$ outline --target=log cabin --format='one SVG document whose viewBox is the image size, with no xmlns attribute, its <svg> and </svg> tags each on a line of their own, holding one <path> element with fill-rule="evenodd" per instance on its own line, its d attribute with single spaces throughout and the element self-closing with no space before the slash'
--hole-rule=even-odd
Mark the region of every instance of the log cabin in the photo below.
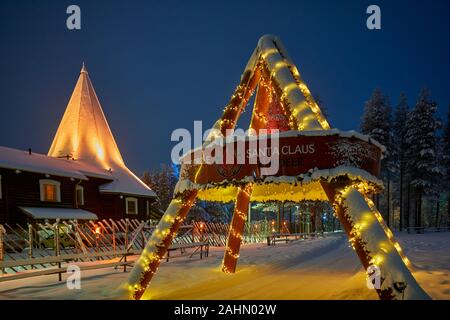
<svg viewBox="0 0 450 320">
<path fill-rule="evenodd" d="M 62 119 L 47 155 L 36 153 L 31 150 L 25 151 L 0 146 L 0 223 L 23 223 L 35 220 L 75 219 L 82 220 L 118 218 L 134 218 L 143 219 L 160 217 L 160 211 L 153 206 L 157 198 L 155 193 L 127 168 L 113 136 L 84 64 Z"/>
</svg>

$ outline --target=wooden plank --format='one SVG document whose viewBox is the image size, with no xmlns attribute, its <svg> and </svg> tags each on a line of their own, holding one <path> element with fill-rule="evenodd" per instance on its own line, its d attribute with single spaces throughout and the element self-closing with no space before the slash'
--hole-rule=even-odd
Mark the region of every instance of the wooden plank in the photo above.
<svg viewBox="0 0 450 320">
<path fill-rule="evenodd" d="M 88 227 L 89 233 L 90 234 L 92 234 L 93 242 L 94 240 L 95 244 L 94 250 L 97 249 L 99 250 L 97 251 L 101 251 L 105 252 L 108 251 L 108 246 L 103 240 L 103 236 L 101 233 L 99 234 L 96 233 L 96 228 L 99 226 L 91 220 L 89 222 L 91 226 L 91 228 Z M 105 249 L 102 248 L 105 247 Z"/>
<path fill-rule="evenodd" d="M 170 259 L 182 257 L 187 257 L 187 256 L 191 257 L 197 254 L 200 255 L 204 254 L 206 258 L 208 255 L 208 251 L 206 248 L 202 251 L 198 250 L 193 252 L 186 252 L 175 255 L 170 255 L 168 258 L 167 256 L 165 257 L 166 261 L 170 261 Z"/>
<path fill-rule="evenodd" d="M 125 233 L 126 229 L 125 225 L 125 221 L 122 220 L 124 219 L 113 221 L 115 220 L 110 219 L 111 222 L 117 226 L 119 232 Z"/>
<path fill-rule="evenodd" d="M 146 220 L 145 222 L 144 220 L 139 226 L 139 227 L 135 229 L 134 234 L 131 241 L 126 249 L 127 249 L 127 251 L 131 249 L 135 243 L 136 240 L 140 233 L 147 224 Z"/>
<path fill-rule="evenodd" d="M 15 275 L 8 275 L 0 276 L 0 282 L 16 280 L 33 277 L 48 275 L 66 273 L 68 268 L 53 268 L 51 269 L 47 269 L 14 274 Z M 100 269 L 105 268 L 122 266 L 127 265 L 132 265 L 135 261 L 128 261 L 126 262 L 120 262 L 104 263 L 92 265 L 84 266 L 79 266 L 81 271 Z"/>
<path fill-rule="evenodd" d="M 7 268 L 21 266 L 26 266 L 40 264 L 51 263 L 66 262 L 85 259 L 102 257 L 109 256 L 117 257 L 127 255 L 137 255 L 142 252 L 139 250 L 128 251 L 124 250 L 119 250 L 121 251 L 116 251 L 115 256 L 113 251 L 105 252 L 95 252 L 87 254 L 69 254 L 58 256 L 50 256 L 42 258 L 26 259 L 17 260 L 13 261 L 6 261 L 0 262 L 0 268 Z"/>
<path fill-rule="evenodd" d="M 190 248 L 202 246 L 206 246 L 209 244 L 206 242 L 197 242 L 193 243 L 179 244 L 174 244 L 169 247 L 169 250 L 175 250 L 183 248 Z"/>
<path fill-rule="evenodd" d="M 111 229 L 115 236 L 116 246 L 116 248 L 121 246 L 125 244 L 124 243 L 121 239 L 120 236 L 122 233 L 117 225 L 118 224 L 115 224 L 113 220 L 110 219 L 110 225 L 107 220 L 103 220 L 106 225 Z M 119 237 L 117 236 L 119 233 Z"/>
</svg>

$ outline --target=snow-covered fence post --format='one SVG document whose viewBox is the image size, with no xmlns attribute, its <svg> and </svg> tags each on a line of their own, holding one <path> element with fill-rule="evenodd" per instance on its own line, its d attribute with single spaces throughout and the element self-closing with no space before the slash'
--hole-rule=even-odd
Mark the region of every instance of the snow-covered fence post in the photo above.
<svg viewBox="0 0 450 320">
<path fill-rule="evenodd" d="M 33 228 L 32 224 L 29 223 L 28 226 L 28 240 L 29 246 L 28 255 L 31 260 L 33 257 Z M 33 265 L 32 268 L 34 267 Z"/>
<path fill-rule="evenodd" d="M 0 263 L 3 263 L 4 259 L 4 239 L 6 232 L 5 228 L 0 223 Z M 2 274 L 4 273 L 4 269 L 2 266 L 0 269 L 0 274 Z"/>
<path fill-rule="evenodd" d="M 400 245 L 394 241 L 392 232 L 386 226 L 381 216 L 369 199 L 367 198 L 352 186 L 330 184 L 327 182 L 321 182 L 329 200 L 334 206 L 336 213 L 350 240 L 349 241 L 356 252 L 362 264 L 366 270 L 375 266 L 381 271 L 381 287 L 375 289 L 381 299 L 410 299 L 414 300 L 423 299 L 431 299 L 428 295 L 420 286 L 416 281 L 407 266 L 408 261 L 401 251 Z"/>
<path fill-rule="evenodd" d="M 129 218 L 125 219 L 125 250 L 129 249 L 128 248 L 129 238 Z M 124 258 L 124 262 L 127 262 L 127 254 L 125 254 Z M 126 272 L 126 264 L 124 264 L 124 268 L 123 271 Z M 125 253 L 127 253 L 126 251 Z"/>
<path fill-rule="evenodd" d="M 124 285 L 123 289 L 127 290 L 129 296 L 133 299 L 139 300 L 144 293 L 159 265 L 161 260 L 165 255 L 172 241 L 190 209 L 194 203 L 197 196 L 197 190 L 189 190 L 175 197 L 170 203 L 163 216 L 159 222 L 142 252 L 140 257 L 136 262 L 129 276 L 128 282 Z"/>
<path fill-rule="evenodd" d="M 59 229 L 60 219 L 56 219 L 56 221 L 54 225 L 54 240 L 55 254 L 58 258 L 60 255 L 60 236 Z M 58 274 L 58 280 L 61 281 L 62 281 L 62 275 L 60 271 Z M 58 262 L 57 264 L 59 270 L 61 267 L 61 262 Z"/>
<path fill-rule="evenodd" d="M 141 222 L 145 225 L 142 227 L 141 234 L 142 240 L 141 245 L 143 250 L 145 247 L 146 241 L 144 231 L 146 224 L 147 226 L 147 221 L 143 221 Z"/>
<path fill-rule="evenodd" d="M 114 257 L 116 257 L 116 238 L 115 227 L 113 223 L 112 225 L 112 237 L 113 249 Z"/>
<path fill-rule="evenodd" d="M 75 235 L 76 243 L 82 253 L 83 252 L 84 254 L 88 254 L 88 252 L 83 241 L 83 240 L 80 235 L 80 231 L 79 224 L 77 219 L 74 219 L 73 222 L 73 226 L 75 230 Z"/>
</svg>

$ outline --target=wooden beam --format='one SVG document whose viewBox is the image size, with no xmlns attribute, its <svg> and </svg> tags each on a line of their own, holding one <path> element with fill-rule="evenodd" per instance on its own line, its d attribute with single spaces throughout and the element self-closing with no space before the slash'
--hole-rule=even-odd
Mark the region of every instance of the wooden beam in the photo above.
<svg viewBox="0 0 450 320">
<path fill-rule="evenodd" d="M 35 271 L 23 272 L 15 274 L 9 275 L 5 275 L 0 277 L 0 282 L 3 282 L 16 280 L 33 277 L 49 275 L 67 273 L 67 268 L 62 267 L 60 268 L 53 268 L 43 269 Z M 120 262 L 102 263 L 97 263 L 90 265 L 78 265 L 81 271 L 100 269 L 105 268 L 121 266 L 126 265 L 132 265 L 133 261 L 124 262 Z"/>
<path fill-rule="evenodd" d="M 195 201 L 197 194 L 197 190 L 190 190 L 174 198 L 169 205 L 155 230 L 149 240 L 140 257 L 135 264 L 130 274 L 127 285 L 125 283 L 125 288 L 128 292 L 131 298 L 138 300 L 142 297 L 159 265 L 161 260 L 165 256 L 168 249 L 179 228 Z"/>
<path fill-rule="evenodd" d="M 222 271 L 228 273 L 234 273 L 236 269 L 236 266 L 239 255 L 240 247 L 242 241 L 244 228 L 247 217 L 248 209 L 250 203 L 250 199 L 252 190 L 252 184 L 248 184 L 238 188 L 233 216 L 229 231 L 227 243 L 222 266 Z"/>
<path fill-rule="evenodd" d="M 431 299 L 416 281 L 402 258 L 401 249 L 398 243 L 393 241 L 393 234 L 385 224 L 379 212 L 371 206 L 367 197 L 366 197 L 348 183 L 343 183 L 339 184 L 335 183 L 321 182 L 323 188 L 329 200 L 333 205 L 337 215 L 353 247 L 363 266 L 367 270 L 379 270 L 380 287 L 374 287 L 381 300 L 406 299 Z"/>
</svg>

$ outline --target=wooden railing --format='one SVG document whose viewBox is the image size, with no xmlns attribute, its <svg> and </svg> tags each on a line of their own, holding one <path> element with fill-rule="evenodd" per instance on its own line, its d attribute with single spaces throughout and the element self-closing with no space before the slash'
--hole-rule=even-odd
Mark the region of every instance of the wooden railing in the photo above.
<svg viewBox="0 0 450 320">
<path fill-rule="evenodd" d="M 148 220 L 123 219 L 117 220 L 108 219 L 104 220 L 82 222 L 74 220 L 67 221 L 59 220 L 51 224 L 47 222 L 13 226 L 8 224 L 0 225 L 0 282 L 39 275 L 58 274 L 58 279 L 61 280 L 61 274 L 65 273 L 68 265 L 76 263 L 81 265 L 80 269 L 92 269 L 108 267 L 122 267 L 125 272 L 127 267 L 133 263 L 133 256 L 139 255 L 150 237 L 158 221 Z M 177 237 L 173 241 L 174 248 L 182 247 L 191 248 L 190 244 L 202 243 L 204 247 L 215 246 L 225 246 L 230 225 L 226 223 L 198 222 L 193 222 L 180 227 Z M 256 221 L 245 225 L 243 241 L 247 243 L 256 242 L 264 243 L 272 233 L 272 225 L 267 221 Z M 204 248 L 199 248 L 202 256 Z"/>
<path fill-rule="evenodd" d="M 142 221 L 131 219 L 114 220 L 91 221 L 81 223 L 75 220 L 67 221 L 58 220 L 54 223 L 40 223 L 30 224 L 25 227 L 21 225 L 0 225 L 0 281 L 11 280 L 31 276 L 57 273 L 61 281 L 61 273 L 66 271 L 63 265 L 78 262 L 96 262 L 89 266 L 81 267 L 92 269 L 108 266 L 123 266 L 125 271 L 126 266 L 133 262 L 127 261 L 127 257 L 131 255 L 138 255 L 147 241 L 157 221 L 148 220 Z M 97 263 L 103 261 L 108 263 Z"/>
</svg>

